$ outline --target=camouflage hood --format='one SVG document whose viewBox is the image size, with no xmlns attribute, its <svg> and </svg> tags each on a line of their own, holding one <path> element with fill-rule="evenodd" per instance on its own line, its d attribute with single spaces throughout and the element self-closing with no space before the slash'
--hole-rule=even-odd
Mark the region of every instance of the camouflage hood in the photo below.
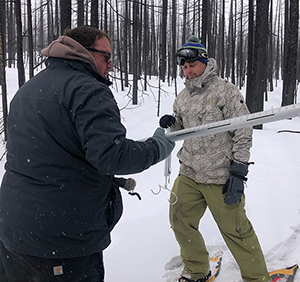
<svg viewBox="0 0 300 282">
<path fill-rule="evenodd" d="M 201 92 L 202 91 L 200 90 L 205 88 L 205 84 L 209 84 L 211 81 L 217 77 L 217 72 L 218 70 L 215 59 L 210 58 L 206 68 L 203 74 L 200 76 L 193 79 L 187 80 L 185 81 L 185 85 L 187 89 L 191 94 L 191 95 L 196 94 L 200 94 L 199 91 Z"/>
</svg>

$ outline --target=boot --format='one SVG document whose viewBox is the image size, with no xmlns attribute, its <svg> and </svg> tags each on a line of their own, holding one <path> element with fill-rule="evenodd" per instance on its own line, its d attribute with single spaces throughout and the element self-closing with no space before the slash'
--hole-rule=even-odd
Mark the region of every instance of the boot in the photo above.
<svg viewBox="0 0 300 282">
<path fill-rule="evenodd" d="M 204 277 L 196 280 L 194 280 L 184 277 L 185 276 L 180 277 L 178 281 L 181 282 L 205 282 L 209 280 L 207 279 L 209 279 L 211 275 L 211 271 L 210 271 L 207 276 Z"/>
</svg>

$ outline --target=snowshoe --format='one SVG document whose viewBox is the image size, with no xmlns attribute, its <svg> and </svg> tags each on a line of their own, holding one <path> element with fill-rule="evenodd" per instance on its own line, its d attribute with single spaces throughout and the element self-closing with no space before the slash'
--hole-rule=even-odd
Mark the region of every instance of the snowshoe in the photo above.
<svg viewBox="0 0 300 282">
<path fill-rule="evenodd" d="M 208 275 L 202 278 L 195 280 L 190 279 L 185 277 L 184 276 L 180 277 L 178 281 L 181 282 L 204 282 L 208 281 L 211 275 L 211 272 L 209 272 Z"/>
</svg>

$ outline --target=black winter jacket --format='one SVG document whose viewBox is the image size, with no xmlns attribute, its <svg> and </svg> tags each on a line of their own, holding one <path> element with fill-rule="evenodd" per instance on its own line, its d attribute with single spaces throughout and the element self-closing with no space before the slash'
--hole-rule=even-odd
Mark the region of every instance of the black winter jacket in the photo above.
<svg viewBox="0 0 300 282">
<path fill-rule="evenodd" d="M 7 162 L 5 166 L 6 171 L 0 191 L 0 238 L 6 246 L 21 253 L 50 258 L 61 258 L 82 256 L 101 251 L 110 244 L 110 232 L 121 216 L 122 204 L 119 188 L 113 184 L 112 177 L 115 174 L 121 175 L 141 172 L 157 162 L 159 157 L 158 148 L 155 142 L 139 142 L 126 139 L 126 130 L 120 121 L 119 109 L 108 86 L 108 81 L 100 76 L 90 65 L 81 62 L 49 57 L 46 63 L 47 67 L 20 88 L 11 102 L 8 123 Z"/>
</svg>

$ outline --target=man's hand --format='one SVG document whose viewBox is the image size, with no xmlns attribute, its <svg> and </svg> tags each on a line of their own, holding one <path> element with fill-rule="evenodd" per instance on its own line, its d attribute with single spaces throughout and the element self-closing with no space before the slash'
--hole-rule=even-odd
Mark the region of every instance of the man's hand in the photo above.
<svg viewBox="0 0 300 282">
<path fill-rule="evenodd" d="M 166 128 L 170 127 L 174 125 L 176 121 L 175 117 L 171 115 L 165 115 L 161 117 L 159 123 L 160 127 L 165 128 Z"/>
<path fill-rule="evenodd" d="M 236 203 L 241 200 L 241 198 L 244 192 L 244 181 L 248 181 L 247 180 L 246 176 L 248 172 L 248 165 L 243 164 L 232 161 L 230 166 L 229 171 L 230 174 L 228 179 L 224 185 L 222 189 L 222 194 L 223 194 L 227 193 L 224 202 L 229 205 L 232 205 Z"/>
<path fill-rule="evenodd" d="M 157 144 L 159 151 L 159 155 L 158 162 L 159 162 L 167 158 L 171 153 L 175 146 L 175 142 L 168 140 L 165 136 L 165 131 L 163 128 L 159 127 L 160 128 L 157 128 L 152 137 L 151 137 L 146 140 L 146 142 L 149 141 L 154 142 Z"/>
</svg>

